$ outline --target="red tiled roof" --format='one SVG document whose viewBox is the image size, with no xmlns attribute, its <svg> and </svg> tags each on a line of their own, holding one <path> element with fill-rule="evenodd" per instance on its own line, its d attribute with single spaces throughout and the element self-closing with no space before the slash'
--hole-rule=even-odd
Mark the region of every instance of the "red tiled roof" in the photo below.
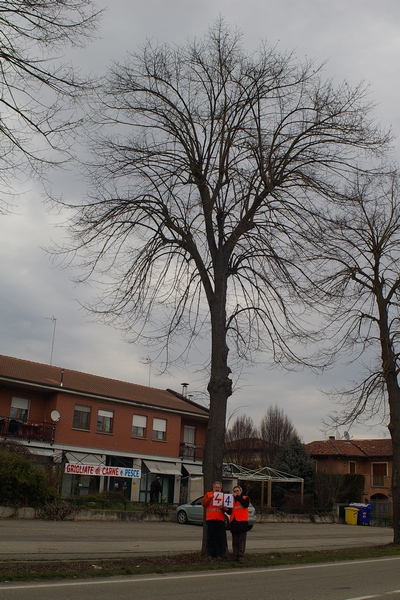
<svg viewBox="0 0 400 600">
<path fill-rule="evenodd" d="M 137 402 L 154 406 L 192 413 L 194 415 L 208 417 L 208 410 L 192 401 L 185 398 L 180 394 L 171 390 L 162 390 L 155 388 L 107 378 L 58 367 L 0 355 L 0 380 L 12 380 L 16 383 L 34 384 L 36 386 L 93 395 L 111 399 Z"/>
<path fill-rule="evenodd" d="M 352 440 L 338 440 L 330 438 L 331 439 L 320 441 L 314 441 L 305 445 L 307 453 L 314 458 L 327 456 L 365 457 L 391 457 L 393 453 L 391 439 L 374 439 Z"/>
</svg>

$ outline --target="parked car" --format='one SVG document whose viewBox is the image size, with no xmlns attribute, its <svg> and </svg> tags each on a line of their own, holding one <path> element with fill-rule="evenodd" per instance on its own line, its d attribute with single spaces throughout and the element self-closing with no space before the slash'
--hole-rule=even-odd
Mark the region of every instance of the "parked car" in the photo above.
<svg viewBox="0 0 400 600">
<path fill-rule="evenodd" d="M 192 524 L 203 524 L 204 516 L 204 509 L 201 503 L 203 495 L 192 502 L 179 505 L 175 510 L 175 518 L 178 523 L 183 524 L 191 523 Z M 256 521 L 256 511 L 253 505 L 250 502 L 249 507 L 249 530 L 252 528 Z M 229 515 L 225 514 L 225 524 L 227 529 L 229 529 Z"/>
</svg>

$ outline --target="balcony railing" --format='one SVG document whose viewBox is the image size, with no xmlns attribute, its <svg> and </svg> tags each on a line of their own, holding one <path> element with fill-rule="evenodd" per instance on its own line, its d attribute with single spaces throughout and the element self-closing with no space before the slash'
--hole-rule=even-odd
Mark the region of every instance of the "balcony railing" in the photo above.
<svg viewBox="0 0 400 600">
<path fill-rule="evenodd" d="M 372 477 L 371 486 L 374 487 L 381 487 L 379 488 L 387 487 L 390 485 L 389 484 L 386 476 L 381 476 L 373 475 Z"/>
<path fill-rule="evenodd" d="M 54 440 L 55 425 L 51 423 L 27 421 L 21 421 L 8 417 L 0 417 L 0 437 L 6 438 L 10 438 L 29 441 L 36 441 L 52 443 Z"/>
<path fill-rule="evenodd" d="M 203 455 L 204 447 L 200 445 L 191 444 L 184 442 L 180 444 L 180 458 L 194 461 L 199 460 L 199 461 L 203 459 Z"/>
</svg>

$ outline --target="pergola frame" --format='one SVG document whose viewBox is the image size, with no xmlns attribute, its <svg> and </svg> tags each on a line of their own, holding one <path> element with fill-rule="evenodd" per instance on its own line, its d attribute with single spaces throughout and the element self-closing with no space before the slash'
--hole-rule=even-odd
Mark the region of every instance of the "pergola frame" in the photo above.
<svg viewBox="0 0 400 600">
<path fill-rule="evenodd" d="M 223 467 L 223 471 L 226 477 L 233 478 L 243 481 L 262 481 L 261 492 L 261 505 L 264 506 L 264 484 L 266 480 L 268 484 L 267 491 L 267 508 L 271 508 L 272 488 L 272 482 L 278 482 L 282 483 L 289 482 L 297 482 L 301 484 L 301 507 L 304 503 L 304 479 L 277 470 L 270 467 L 264 467 L 257 469 L 251 469 L 232 463 L 224 463 Z"/>
</svg>

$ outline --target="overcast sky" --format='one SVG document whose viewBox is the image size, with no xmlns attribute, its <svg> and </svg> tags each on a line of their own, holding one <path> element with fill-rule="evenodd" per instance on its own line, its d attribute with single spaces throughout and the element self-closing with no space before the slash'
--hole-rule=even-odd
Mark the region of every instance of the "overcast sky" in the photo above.
<svg viewBox="0 0 400 600">
<path fill-rule="evenodd" d="M 122 60 L 127 52 L 136 50 L 149 38 L 168 43 L 180 43 L 194 36 L 201 37 L 221 14 L 229 25 L 242 30 L 245 47 L 252 51 L 262 39 L 282 51 L 293 50 L 300 60 L 306 57 L 320 63 L 327 61 L 323 73 L 339 82 L 345 79 L 354 85 L 363 79 L 371 84 L 371 97 L 376 102 L 375 117 L 386 128 L 392 127 L 395 135 L 400 136 L 399 96 L 400 88 L 400 2 L 396 0 L 245 0 L 115 0 L 97 3 L 108 8 L 102 20 L 98 39 L 85 49 L 72 52 L 73 63 L 84 71 L 103 74 L 112 60 Z M 73 272 L 57 268 L 50 261 L 43 248 L 49 247 L 51 238 L 60 239 L 59 215 L 47 213 L 41 201 L 41 190 L 38 184 L 28 185 L 11 216 L 0 218 L 0 243 L 2 279 L 0 290 L 0 353 L 21 358 L 54 365 L 146 385 L 162 388 L 168 387 L 180 391 L 182 382 L 189 382 L 188 392 L 199 402 L 207 404 L 205 391 L 206 374 L 194 364 L 185 370 L 173 369 L 170 375 L 157 376 L 159 366 L 155 360 L 149 367 L 145 359 L 152 356 L 147 348 L 139 348 L 123 340 L 121 334 L 110 327 L 93 323 L 79 305 L 95 293 L 95 289 L 75 288 L 72 282 Z M 242 373 L 234 373 L 235 393 L 229 402 L 228 415 L 233 419 L 244 413 L 252 417 L 257 425 L 269 406 L 278 404 L 292 421 L 304 443 L 323 438 L 322 421 L 337 408 L 322 391 L 345 383 L 346 378 L 356 375 L 357 367 L 346 368 L 342 363 L 320 377 L 310 373 L 289 373 L 265 367 L 268 357 L 257 366 Z M 71 172 L 52 183 L 67 198 L 85 193 L 83 183 Z M 368 423 L 351 428 L 349 434 L 355 438 L 388 436 L 384 425 Z M 344 435 L 342 429 L 334 433 Z"/>
</svg>

